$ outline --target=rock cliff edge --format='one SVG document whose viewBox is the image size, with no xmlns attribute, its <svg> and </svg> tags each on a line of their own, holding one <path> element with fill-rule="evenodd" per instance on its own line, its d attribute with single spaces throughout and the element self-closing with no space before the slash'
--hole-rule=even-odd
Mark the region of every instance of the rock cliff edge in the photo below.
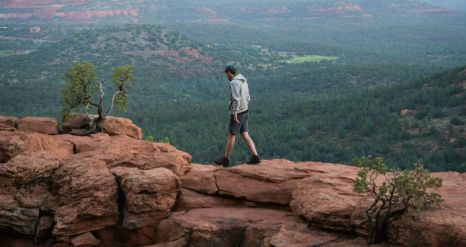
<svg viewBox="0 0 466 247">
<path fill-rule="evenodd" d="M 0 117 L 0 246 L 185 246 L 365 246 L 365 232 L 363 211 L 370 201 L 366 196 L 353 192 L 353 183 L 358 168 L 345 165 L 314 162 L 292 162 L 285 160 L 267 160 L 258 165 L 243 165 L 227 168 L 191 163 L 191 155 L 178 150 L 171 145 L 140 140 L 140 130 L 129 120 L 116 120 L 111 134 L 99 133 L 84 137 L 60 134 L 55 119 L 33 118 Z M 445 200 L 440 209 L 433 209 L 417 214 L 408 213 L 389 223 L 389 244 L 401 246 L 466 246 L 466 174 L 450 172 L 432 174 L 445 180 L 439 192 Z"/>
</svg>

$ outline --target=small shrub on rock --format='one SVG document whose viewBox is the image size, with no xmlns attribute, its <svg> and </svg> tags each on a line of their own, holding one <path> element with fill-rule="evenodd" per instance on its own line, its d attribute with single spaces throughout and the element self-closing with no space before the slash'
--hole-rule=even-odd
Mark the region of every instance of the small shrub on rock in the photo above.
<svg viewBox="0 0 466 247">
<path fill-rule="evenodd" d="M 442 184 L 442 179 L 431 177 L 429 171 L 424 168 L 422 164 L 418 163 L 413 170 L 389 170 L 382 157 L 378 157 L 374 158 L 370 157 L 361 157 L 353 159 L 353 164 L 361 168 L 358 173 L 354 183 L 354 191 L 360 193 L 366 193 L 374 199 L 373 203 L 364 211 L 367 218 L 368 236 L 368 244 L 375 244 L 383 242 L 387 239 L 385 235 L 387 224 L 389 220 L 410 210 L 423 210 L 429 207 L 438 206 L 442 202 L 442 198 L 438 193 L 430 192 L 430 188 L 439 188 Z"/>
</svg>

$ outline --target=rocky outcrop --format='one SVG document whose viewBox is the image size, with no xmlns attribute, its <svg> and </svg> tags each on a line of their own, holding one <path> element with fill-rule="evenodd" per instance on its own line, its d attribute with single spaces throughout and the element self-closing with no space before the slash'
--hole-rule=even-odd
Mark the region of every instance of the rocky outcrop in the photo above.
<svg viewBox="0 0 466 247">
<path fill-rule="evenodd" d="M 293 192 L 293 198 L 290 204 L 292 210 L 312 223 L 317 224 L 323 228 L 332 230 L 356 232 L 363 235 L 367 233 L 364 227 L 365 218 L 364 213 L 365 208 L 369 206 L 371 201 L 364 195 L 353 193 L 353 186 L 354 180 L 358 168 L 346 166 L 330 164 L 315 164 L 304 163 L 310 166 L 314 175 L 301 180 L 297 187 Z"/>
<path fill-rule="evenodd" d="M 118 167 L 111 170 L 117 175 L 121 188 L 122 196 L 124 199 L 124 216 L 122 226 L 127 229 L 136 229 L 148 226 L 155 226 L 163 219 L 168 218 L 171 210 L 175 203 L 180 184 L 179 179 L 173 172 L 165 168 L 158 168 L 147 170 L 142 170 L 131 168 L 122 168 Z"/>
<path fill-rule="evenodd" d="M 51 176 L 59 166 L 59 160 L 53 155 L 45 153 L 34 153 L 27 156 L 23 155 L 18 155 L 11 159 L 6 163 L 0 164 L 0 182 L 1 186 L 0 195 L 0 229 L 7 229 L 28 236 L 34 236 L 36 232 L 36 226 L 41 220 L 41 210 L 45 208 L 48 200 L 51 196 L 50 192 L 47 188 Z"/>
<path fill-rule="evenodd" d="M 353 193 L 353 182 L 357 172 L 357 168 L 348 166 L 313 162 L 294 163 L 286 160 L 267 160 L 258 166 L 239 166 L 227 169 L 223 169 L 201 165 L 193 165 L 192 171 L 181 178 L 182 186 L 187 190 L 182 192 L 181 200 L 182 208 L 213 207 L 220 205 L 240 205 L 252 207 L 261 206 L 279 208 L 286 208 L 307 219 L 309 223 L 325 229 L 365 234 L 363 212 L 369 201 L 366 196 Z M 220 198 L 212 197 L 212 195 L 220 196 Z M 231 201 L 233 197 L 237 201 Z"/>
<path fill-rule="evenodd" d="M 53 193 L 54 199 L 50 206 L 53 210 L 56 223 L 53 230 L 53 234 L 71 236 L 103 228 L 116 224 L 118 219 L 117 185 L 114 177 L 108 168 L 105 162 L 97 159 L 89 158 L 72 157 L 63 161 L 53 176 L 51 192 Z"/>
<path fill-rule="evenodd" d="M 217 207 L 213 208 L 207 208 L 193 209 L 187 212 L 178 212 L 173 214 L 169 219 L 165 220 L 158 225 L 157 242 L 168 243 L 172 246 L 185 246 L 189 245 L 194 246 L 284 246 L 361 246 L 365 244 L 364 240 L 360 238 L 356 238 L 346 235 L 326 232 L 310 229 L 304 221 L 291 212 L 282 210 L 258 208 L 244 208 Z"/>
<path fill-rule="evenodd" d="M 88 129 L 90 126 L 90 118 L 89 118 L 84 114 L 70 114 L 70 115 L 67 120 L 63 122 L 62 127 L 62 132 L 65 134 L 69 134 L 74 130 Z"/>
<path fill-rule="evenodd" d="M 62 134 L 78 133 L 82 133 L 89 129 L 91 119 L 97 117 L 96 115 L 91 115 L 88 117 L 83 114 L 71 114 L 70 118 L 62 124 L 61 129 L 58 125 L 56 119 L 48 117 L 26 117 L 19 119 L 13 116 L 0 116 L 0 131 L 14 131 L 18 130 L 51 135 L 56 135 L 60 133 L 60 129 Z M 140 140 L 142 140 L 143 135 L 142 130 L 129 119 L 110 116 L 107 116 L 102 126 L 104 132 L 112 136 L 117 135 L 122 135 L 134 138 Z"/>
<path fill-rule="evenodd" d="M 56 156 L 61 159 L 68 158 L 74 153 L 73 149 L 73 145 L 69 142 L 63 141 L 54 137 L 37 133 L 19 131 L 15 132 L 6 131 L 2 131 L 0 137 L 0 162 L 5 162 L 9 160 L 17 155 L 22 154 L 27 155 L 38 152 L 45 152 Z"/>
<path fill-rule="evenodd" d="M 105 120 L 102 125 L 103 131 L 104 132 L 110 135 L 123 135 L 131 137 L 142 141 L 142 129 L 136 125 L 129 119 L 110 116 L 106 116 Z M 76 133 L 85 132 L 89 127 L 92 120 L 98 116 L 96 115 L 91 115 L 87 116 L 82 114 L 71 114 L 69 119 L 63 123 L 62 127 L 63 133 L 67 134 L 72 133 Z"/>
<path fill-rule="evenodd" d="M 25 237 L 20 241 L 28 241 L 62 243 L 72 246 L 86 246 L 102 243 L 105 233 L 121 227 L 131 236 L 147 225 L 155 226 L 162 220 L 168 218 L 177 197 L 180 185 L 179 178 L 191 169 L 191 156 L 167 144 L 161 144 L 142 141 L 123 135 L 110 136 L 102 133 L 84 137 L 68 135 L 50 135 L 33 132 L 31 128 L 26 131 L 19 130 L 12 131 L 0 131 L 0 181 L 2 190 L 0 192 L 0 231 L 14 232 Z M 156 242 L 147 241 L 143 244 L 151 244 Z M 139 243 L 135 240 L 128 243 Z"/>
<path fill-rule="evenodd" d="M 13 116 L 1 116 L 0 114 L 0 125 L 8 126 L 14 128 L 16 128 L 18 123 L 18 118 Z"/>
<path fill-rule="evenodd" d="M 125 118 L 120 118 L 108 116 L 105 120 L 103 126 L 105 132 L 111 135 L 124 135 L 135 138 L 135 139 L 142 140 L 142 129 L 137 126 L 129 119 Z"/>
<path fill-rule="evenodd" d="M 169 145 L 138 140 L 126 135 L 111 135 L 99 133 L 84 137 L 65 134 L 59 135 L 50 135 L 18 130 L 5 132 L 0 129 L 0 222 L 0 246 L 231 246 L 364 246 L 366 232 L 363 211 L 371 201 L 368 197 L 353 192 L 353 184 L 358 168 L 344 165 L 313 162 L 293 162 L 285 160 L 267 160 L 256 166 L 247 165 L 225 168 L 209 165 L 191 164 L 191 156 Z M 464 246 L 466 237 L 466 208 L 465 197 L 466 173 L 433 173 L 444 180 L 444 185 L 439 191 L 445 200 L 441 207 L 420 213 L 411 212 L 390 222 L 388 231 L 389 243 L 399 246 Z"/>
<path fill-rule="evenodd" d="M 20 120 L 19 119 L 18 128 L 19 130 L 26 131 L 35 132 L 44 134 L 55 135 L 59 133 L 58 124 L 56 120 L 57 119 L 46 117 L 25 117 Z"/>
<path fill-rule="evenodd" d="M 357 168 L 344 165 L 313 162 L 305 162 L 295 163 L 284 160 L 264 161 L 260 166 L 250 166 L 244 165 L 226 169 L 209 166 L 192 164 L 193 170 L 181 177 L 182 187 L 180 202 L 180 209 L 231 207 L 279 208 L 283 210 L 289 210 L 305 219 L 310 226 L 331 231 L 346 232 L 364 237 L 367 233 L 365 226 L 364 210 L 372 201 L 364 195 L 353 193 L 353 186 L 357 171 Z M 446 201 L 440 209 L 432 209 L 421 214 L 408 214 L 391 223 L 388 237 L 391 243 L 401 246 L 416 246 L 418 242 L 425 246 L 460 246 L 464 245 L 466 219 L 464 199 L 464 188 L 466 175 L 457 173 L 433 173 L 433 175 L 444 178 L 444 187 L 439 191 Z"/>
</svg>

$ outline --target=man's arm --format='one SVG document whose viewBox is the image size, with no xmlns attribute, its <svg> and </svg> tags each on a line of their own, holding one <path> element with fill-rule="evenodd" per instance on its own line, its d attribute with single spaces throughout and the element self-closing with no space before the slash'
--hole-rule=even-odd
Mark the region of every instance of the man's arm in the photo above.
<svg viewBox="0 0 466 247">
<path fill-rule="evenodd" d="M 237 118 L 237 114 L 239 110 L 239 104 L 241 96 L 240 95 L 240 86 L 238 82 L 234 80 L 230 84 L 232 97 L 231 112 L 232 116 L 233 114 L 233 118 L 236 123 L 240 123 L 239 122 Z"/>
</svg>

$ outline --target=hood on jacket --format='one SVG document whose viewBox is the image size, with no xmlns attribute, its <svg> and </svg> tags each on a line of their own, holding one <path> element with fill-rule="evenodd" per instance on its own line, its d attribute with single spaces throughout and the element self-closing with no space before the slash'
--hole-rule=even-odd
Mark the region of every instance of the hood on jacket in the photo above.
<svg viewBox="0 0 466 247">
<path fill-rule="evenodd" d="M 245 82 L 246 80 L 246 79 L 242 74 L 238 74 L 234 76 L 232 80 L 232 81 L 234 80 L 238 80 L 242 82 Z"/>
</svg>

